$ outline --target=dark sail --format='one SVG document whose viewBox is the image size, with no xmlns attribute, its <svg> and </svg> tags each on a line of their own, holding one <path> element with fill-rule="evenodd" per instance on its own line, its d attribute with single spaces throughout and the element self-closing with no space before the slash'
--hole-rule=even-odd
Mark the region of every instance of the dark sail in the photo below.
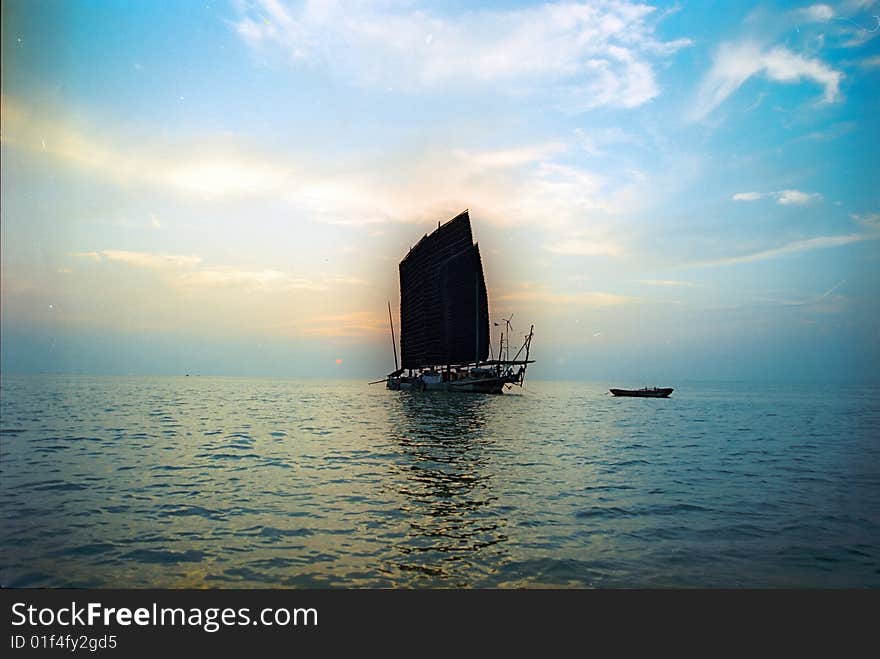
<svg viewBox="0 0 880 659">
<path fill-rule="evenodd" d="M 467 210 L 419 241 L 400 263 L 401 307 L 401 352 L 403 369 L 468 363 L 487 359 L 489 343 L 488 302 L 479 249 L 474 243 L 468 214 Z"/>
</svg>

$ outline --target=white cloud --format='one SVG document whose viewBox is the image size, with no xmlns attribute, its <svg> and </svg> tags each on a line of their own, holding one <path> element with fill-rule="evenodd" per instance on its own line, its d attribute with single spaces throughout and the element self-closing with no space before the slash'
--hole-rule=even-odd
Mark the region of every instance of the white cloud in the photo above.
<svg viewBox="0 0 880 659">
<path fill-rule="evenodd" d="M 762 198 L 773 193 L 746 192 L 734 194 L 732 198 L 735 201 L 754 201 Z"/>
<path fill-rule="evenodd" d="M 691 118 L 695 120 L 703 119 L 720 105 L 751 77 L 760 74 L 775 82 L 795 83 L 808 78 L 823 87 L 822 103 L 832 103 L 839 98 L 839 87 L 843 74 L 833 69 L 817 59 L 808 58 L 794 53 L 783 47 L 776 47 L 765 51 L 754 42 L 728 43 L 721 44 L 715 54 L 712 66 L 699 87 L 697 100 Z"/>
<path fill-rule="evenodd" d="M 777 198 L 777 203 L 783 205 L 804 205 L 821 199 L 821 195 L 817 193 L 807 193 L 796 190 L 783 190 L 778 193 Z"/>
<path fill-rule="evenodd" d="M 732 201 L 743 201 L 747 202 L 754 201 L 769 197 L 775 197 L 777 203 L 781 205 L 803 205 L 817 201 L 821 199 L 822 195 L 818 193 L 810 193 L 792 189 L 770 192 L 747 192 L 737 193 L 732 196 Z"/>
<path fill-rule="evenodd" d="M 295 66 L 323 69 L 356 85 L 416 89 L 441 88 L 450 85 L 497 85 L 518 92 L 528 89 L 545 93 L 549 88 L 560 103 L 582 110 L 600 106 L 635 107 L 648 101 L 659 93 L 653 70 L 653 60 L 668 56 L 691 42 L 685 39 L 663 42 L 656 37 L 650 18 L 655 8 L 627 0 L 610 0 L 600 3 L 563 2 L 519 9 L 477 10 L 443 14 L 419 7 L 417 3 L 307 2 L 296 8 L 275 0 L 258 0 L 243 7 L 235 28 L 245 43 L 263 53 L 278 49 Z"/>
<path fill-rule="evenodd" d="M 824 87 L 824 94 L 823 101 L 827 103 L 835 102 L 839 93 L 839 84 L 843 74 L 832 69 L 817 59 L 809 59 L 793 53 L 784 48 L 776 47 L 764 56 L 763 63 L 766 74 L 771 80 L 789 83 L 798 82 L 803 78 L 810 78 Z"/>
<path fill-rule="evenodd" d="M 834 17 L 835 13 L 831 6 L 824 4 L 815 4 L 794 11 L 794 14 L 797 19 L 806 22 L 828 22 Z"/>
</svg>

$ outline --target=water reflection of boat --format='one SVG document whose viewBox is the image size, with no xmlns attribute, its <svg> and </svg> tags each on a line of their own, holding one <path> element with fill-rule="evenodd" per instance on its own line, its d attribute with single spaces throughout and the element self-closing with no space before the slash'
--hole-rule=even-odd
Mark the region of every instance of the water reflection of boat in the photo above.
<svg viewBox="0 0 880 659">
<path fill-rule="evenodd" d="M 644 387 L 646 388 L 633 390 L 612 388 L 609 390 L 614 396 L 623 397 L 639 397 L 662 398 L 666 398 L 673 392 L 673 388 Z"/>
<path fill-rule="evenodd" d="M 401 298 L 400 309 L 400 335 L 401 362 L 398 366 L 393 324 L 391 328 L 395 368 L 383 381 L 390 390 L 436 390 L 458 392 L 502 393 L 505 386 L 522 385 L 528 364 L 533 328 L 525 336 L 517 352 L 511 357 L 509 321 L 501 335 L 498 358 L 490 359 L 488 297 L 478 244 L 474 243 L 468 210 L 423 237 L 408 253 L 399 264 Z"/>
<path fill-rule="evenodd" d="M 491 565 L 506 555 L 504 544 L 507 539 L 505 519 L 493 513 L 493 503 L 498 499 L 493 487 L 492 442 L 487 435 L 487 421 L 496 405 L 511 400 L 507 397 L 488 400 L 476 397 L 445 396 L 441 397 L 404 396 L 394 397 L 390 403 L 393 417 L 389 420 L 401 428 L 395 439 L 397 457 L 390 461 L 391 477 L 388 481 L 389 487 L 399 495 L 400 512 L 406 522 L 405 530 L 395 545 L 396 557 L 391 561 L 395 568 L 411 575 L 424 575 L 409 583 L 441 583 L 451 586 L 473 585 L 472 573 L 483 565 Z"/>
</svg>

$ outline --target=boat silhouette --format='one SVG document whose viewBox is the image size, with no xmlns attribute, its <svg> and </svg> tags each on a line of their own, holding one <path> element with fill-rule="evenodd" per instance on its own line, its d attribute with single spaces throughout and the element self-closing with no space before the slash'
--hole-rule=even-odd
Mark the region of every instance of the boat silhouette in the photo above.
<svg viewBox="0 0 880 659">
<path fill-rule="evenodd" d="M 614 396 L 623 397 L 639 397 L 662 398 L 666 398 L 673 392 L 673 388 L 644 387 L 646 388 L 631 390 L 633 389 L 624 389 L 612 388 L 609 390 Z"/>
<path fill-rule="evenodd" d="M 524 335 L 522 344 L 511 359 L 509 318 L 501 335 L 498 358 L 489 358 L 490 349 L 488 296 L 478 244 L 474 243 L 468 209 L 430 232 L 412 246 L 399 265 L 400 287 L 400 361 L 399 365 L 390 301 L 388 306 L 395 370 L 383 379 L 369 384 L 384 382 L 389 390 L 436 390 L 459 392 L 502 393 L 506 386 L 522 385 L 528 364 L 533 363 L 529 356 L 534 326 Z"/>
</svg>

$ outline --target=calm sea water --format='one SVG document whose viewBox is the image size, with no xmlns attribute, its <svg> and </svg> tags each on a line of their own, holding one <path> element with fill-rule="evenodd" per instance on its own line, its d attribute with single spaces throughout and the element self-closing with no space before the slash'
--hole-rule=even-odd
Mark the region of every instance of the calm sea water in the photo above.
<svg viewBox="0 0 880 659">
<path fill-rule="evenodd" d="M 612 398 L 603 384 L 527 382 L 526 391 L 500 396 L 394 392 L 356 382 L 323 382 L 214 378 L 134 378 L 5 375 L 0 384 L 0 506 L 0 583 L 5 586 L 160 587 L 880 587 L 880 390 L 854 387 L 792 385 L 682 384 L 668 400 Z"/>
</svg>

